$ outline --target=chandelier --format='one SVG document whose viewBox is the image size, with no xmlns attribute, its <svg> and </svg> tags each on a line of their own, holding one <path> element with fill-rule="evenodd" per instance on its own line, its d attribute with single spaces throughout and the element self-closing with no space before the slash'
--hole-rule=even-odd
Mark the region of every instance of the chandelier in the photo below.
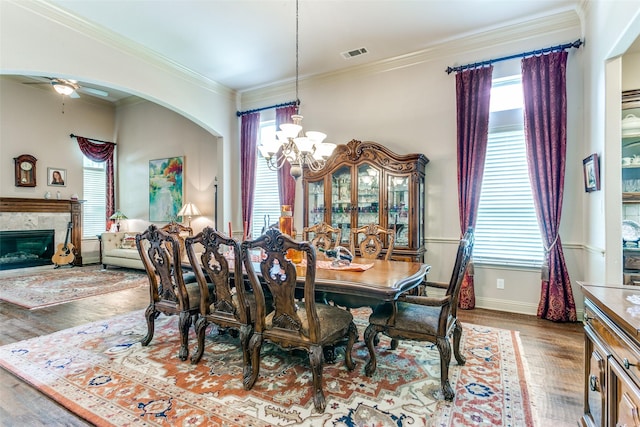
<svg viewBox="0 0 640 427">
<path fill-rule="evenodd" d="M 276 138 L 262 142 L 258 147 L 270 170 L 281 169 L 287 161 L 291 165 L 290 174 L 295 180 L 302 176 L 303 165 L 313 171 L 318 171 L 324 167 L 328 158 L 336 148 L 336 144 L 323 142 L 326 137 L 325 133 L 314 131 L 308 131 L 303 134 L 301 122 L 304 117 L 297 114 L 291 116 L 293 123 L 281 124 L 280 130 L 276 132 Z M 296 105 L 300 104 L 298 96 L 299 80 L 299 0 L 296 0 L 296 74 L 295 81 Z"/>
</svg>

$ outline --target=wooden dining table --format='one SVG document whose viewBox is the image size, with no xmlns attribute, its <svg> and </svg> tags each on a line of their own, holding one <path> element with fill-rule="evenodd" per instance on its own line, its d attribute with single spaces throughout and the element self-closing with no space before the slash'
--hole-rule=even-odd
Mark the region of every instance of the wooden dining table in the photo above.
<svg viewBox="0 0 640 427">
<path fill-rule="evenodd" d="M 425 282 L 426 276 L 430 269 L 429 264 L 411 262 L 357 258 L 353 258 L 353 263 L 363 265 L 374 264 L 371 268 L 361 271 L 322 268 L 316 267 L 316 292 L 323 292 L 360 297 L 386 302 L 395 300 L 400 295 L 417 287 Z M 303 267 L 298 267 L 299 282 L 304 283 Z"/>
</svg>

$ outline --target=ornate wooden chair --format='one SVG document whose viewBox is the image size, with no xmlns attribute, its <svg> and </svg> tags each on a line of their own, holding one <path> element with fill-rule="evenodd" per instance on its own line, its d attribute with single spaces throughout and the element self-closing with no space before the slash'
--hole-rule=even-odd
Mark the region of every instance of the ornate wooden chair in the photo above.
<svg viewBox="0 0 640 427">
<path fill-rule="evenodd" d="M 395 239 L 395 230 L 391 229 L 386 229 L 376 224 L 370 224 L 352 230 L 352 236 L 350 244 L 351 253 L 356 254 L 356 246 L 359 250 L 360 256 L 364 258 L 377 259 L 380 255 L 384 247 L 384 243 L 381 237 L 385 235 L 388 241 L 387 250 L 383 260 L 390 260 L 392 255 Z M 359 242 L 360 234 L 364 234 L 364 238 Z"/>
<path fill-rule="evenodd" d="M 472 229 L 468 229 L 459 244 L 453 272 L 445 295 L 441 297 L 429 297 L 403 294 L 396 302 L 381 305 L 375 308 L 369 319 L 369 325 L 365 332 L 365 341 L 371 358 L 365 367 L 366 375 L 371 376 L 375 371 L 377 366 L 374 343 L 377 334 L 381 332 L 393 339 L 391 349 L 397 348 L 397 339 L 407 339 L 421 341 L 427 341 L 435 343 L 439 351 L 441 372 L 441 389 L 446 400 L 453 400 L 454 393 L 449 382 L 448 372 L 451 355 L 451 345 L 448 338 L 453 334 L 453 351 L 458 364 L 463 365 L 466 361 L 459 348 L 462 334 L 462 328 L 457 316 L 457 308 L 460 289 L 463 278 L 472 253 L 474 238 Z"/>
<path fill-rule="evenodd" d="M 197 364 L 203 355 L 206 329 L 209 324 L 213 323 L 223 328 L 239 331 L 245 365 L 248 366 L 248 343 L 252 328 L 252 318 L 251 313 L 255 311 L 255 299 L 252 293 L 245 291 L 239 244 L 233 239 L 226 236 L 210 227 L 206 227 L 195 236 L 186 238 L 185 245 L 188 258 L 193 270 L 200 289 L 199 316 L 195 326 L 198 342 L 197 347 L 191 358 L 191 364 Z M 224 249 L 233 251 L 236 256 L 231 261 L 224 256 Z M 240 281 L 234 281 L 235 272 L 240 272 Z M 196 254 L 196 248 L 203 249 L 200 255 Z"/>
<path fill-rule="evenodd" d="M 256 315 L 254 332 L 250 340 L 249 349 L 251 358 L 249 367 L 245 367 L 244 385 L 245 389 L 251 389 L 259 375 L 262 342 L 266 340 L 286 349 L 303 349 L 308 352 L 313 378 L 313 401 L 317 411 L 324 412 L 326 404 L 322 382 L 323 360 L 323 347 L 335 344 L 348 337 L 344 363 L 350 371 L 355 367 L 351 354 L 356 337 L 356 329 L 351 313 L 337 307 L 315 301 L 316 252 L 314 247 L 308 242 L 297 242 L 275 229 L 270 229 L 256 240 L 242 242 L 242 256 L 245 268 L 256 297 Z M 288 249 L 303 251 L 307 263 L 306 267 L 297 267 L 285 257 Z M 295 300 L 295 288 L 298 274 L 304 275 L 304 300 Z M 274 311 L 267 314 L 264 294 L 260 281 L 272 294 Z M 260 263 L 253 263 L 250 258 L 250 249 L 263 248 L 265 256 Z"/>
<path fill-rule="evenodd" d="M 161 230 L 174 236 L 179 243 L 180 253 L 180 261 L 186 261 L 185 238 L 189 236 L 193 236 L 193 228 L 186 226 L 173 221 L 161 227 Z"/>
<path fill-rule="evenodd" d="M 326 250 L 332 249 L 335 245 L 340 244 L 342 234 L 342 230 L 340 228 L 334 227 L 324 222 L 320 222 L 311 226 L 303 228 L 303 240 L 309 241 L 309 236 L 312 234 L 311 243 L 317 247 Z"/>
<path fill-rule="evenodd" d="M 145 312 L 148 329 L 147 335 L 140 341 L 144 347 L 152 341 L 154 333 L 154 322 L 161 312 L 166 315 L 179 314 L 179 327 L 181 342 L 179 356 L 181 360 L 186 360 L 188 353 L 188 331 L 193 319 L 198 315 L 200 303 L 200 289 L 197 282 L 185 284 L 183 276 L 181 263 L 172 261 L 180 258 L 178 240 L 173 235 L 159 229 L 153 223 L 146 231 L 136 236 L 136 245 L 148 277 L 150 286 L 150 303 Z"/>
</svg>

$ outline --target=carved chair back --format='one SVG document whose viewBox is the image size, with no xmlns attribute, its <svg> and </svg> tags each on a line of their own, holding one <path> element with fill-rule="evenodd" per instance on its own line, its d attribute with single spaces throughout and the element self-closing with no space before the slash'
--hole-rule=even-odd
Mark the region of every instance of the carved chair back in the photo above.
<svg viewBox="0 0 640 427">
<path fill-rule="evenodd" d="M 335 245 L 340 243 L 342 234 L 342 230 L 337 227 L 333 227 L 325 222 L 321 222 L 311 226 L 303 228 L 303 240 L 308 241 L 310 236 L 312 236 L 311 243 L 318 248 L 326 250 L 332 249 Z"/>
<path fill-rule="evenodd" d="M 175 236 L 157 228 L 153 223 L 142 233 L 136 235 L 136 246 L 148 277 L 150 288 L 150 303 L 145 312 L 148 328 L 147 336 L 142 340 L 142 344 L 146 345 L 152 340 L 154 331 L 154 321 L 160 312 L 166 315 L 180 314 L 180 329 L 182 344 L 180 351 L 180 359 L 185 360 L 188 354 L 187 342 L 188 338 L 188 330 L 192 322 L 191 318 L 197 316 L 200 302 L 200 293 L 197 283 L 185 283 L 180 262 L 174 263 L 173 260 L 180 259 L 178 242 Z"/>
<path fill-rule="evenodd" d="M 395 242 L 395 230 L 391 229 L 386 229 L 376 224 L 369 224 L 352 230 L 351 247 L 351 251 L 355 256 L 356 246 L 359 250 L 361 257 L 371 259 L 377 259 L 380 255 L 385 246 L 383 238 L 387 240 L 387 250 L 383 260 L 390 260 L 392 255 Z M 364 234 L 363 240 L 360 240 L 360 234 Z"/>
<path fill-rule="evenodd" d="M 181 261 L 186 261 L 185 238 L 193 235 L 193 228 L 186 226 L 173 221 L 160 228 L 165 232 L 173 235 L 178 243 L 179 247 L 179 253 Z"/>
<path fill-rule="evenodd" d="M 195 236 L 185 238 L 185 246 L 188 258 L 200 289 L 199 316 L 196 326 L 196 332 L 198 339 L 198 346 L 191 360 L 193 364 L 198 363 L 203 353 L 206 328 L 211 322 L 222 328 L 230 328 L 240 332 L 244 358 L 248 356 L 247 350 L 248 340 L 252 329 L 251 322 L 251 305 L 255 306 L 255 300 L 252 294 L 245 289 L 242 273 L 242 263 L 239 244 L 234 240 L 210 227 L 206 227 Z"/>
<path fill-rule="evenodd" d="M 265 234 L 256 239 L 243 242 L 241 250 L 244 266 L 256 299 L 256 314 L 254 331 L 249 344 L 251 359 L 250 366 L 245 368 L 244 387 L 249 390 L 258 378 L 260 363 L 260 350 L 263 340 L 267 340 L 285 349 L 304 349 L 308 352 L 313 376 L 313 398 L 316 409 L 322 413 L 326 407 L 322 384 L 323 347 L 331 345 L 348 338 L 345 362 L 349 369 L 353 369 L 354 365 L 351 356 L 351 350 L 356 338 L 356 329 L 351 313 L 337 307 L 318 302 L 315 298 L 316 248 L 306 241 L 297 242 L 275 229 L 268 229 Z M 287 256 L 289 250 L 302 251 L 306 266 L 293 264 Z M 304 291 L 302 300 L 296 299 L 296 288 L 299 276 L 304 276 Z M 267 290 L 273 299 L 273 311 L 268 314 L 263 287 Z M 257 248 L 263 253 L 262 259 L 255 263 L 250 253 Z"/>
</svg>

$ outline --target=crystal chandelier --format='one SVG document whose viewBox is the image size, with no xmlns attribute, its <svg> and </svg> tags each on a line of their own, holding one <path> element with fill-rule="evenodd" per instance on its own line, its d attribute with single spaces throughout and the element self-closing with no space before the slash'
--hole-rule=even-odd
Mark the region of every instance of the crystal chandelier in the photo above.
<svg viewBox="0 0 640 427">
<path fill-rule="evenodd" d="M 280 130 L 276 132 L 276 138 L 262 142 L 258 147 L 269 168 L 273 170 L 282 168 L 287 161 L 291 166 L 290 173 L 294 180 L 302 176 L 302 169 L 304 165 L 313 171 L 321 170 L 337 144 L 323 142 L 326 137 L 325 133 L 314 131 L 308 131 L 302 136 L 301 115 L 292 115 L 293 123 L 281 124 Z M 296 102 L 299 106 L 298 92 L 299 82 L 299 0 L 296 0 L 296 73 L 295 82 Z"/>
</svg>

